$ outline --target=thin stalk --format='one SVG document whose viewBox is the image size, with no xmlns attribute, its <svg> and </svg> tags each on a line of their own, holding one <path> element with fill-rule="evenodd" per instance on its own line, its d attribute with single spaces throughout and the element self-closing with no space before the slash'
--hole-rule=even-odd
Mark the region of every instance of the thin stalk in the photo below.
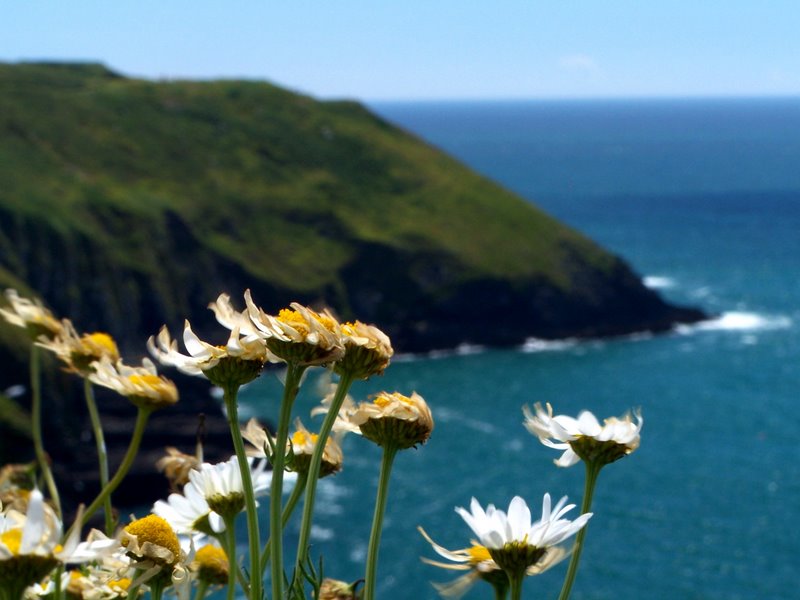
<svg viewBox="0 0 800 600">
<path fill-rule="evenodd" d="M 210 584 L 206 581 L 202 580 L 198 582 L 198 586 L 193 600 L 204 600 L 207 593 Z"/>
<path fill-rule="evenodd" d="M 312 524 L 316 490 L 319 478 L 322 458 L 327 440 L 331 432 L 339 411 L 354 380 L 352 376 L 344 373 L 341 377 L 331 404 L 321 427 L 316 441 L 309 468 L 299 538 L 297 548 L 297 556 L 295 566 L 295 572 L 300 572 L 300 566 L 308 559 L 310 533 Z"/>
<path fill-rule="evenodd" d="M 493 584 L 493 587 L 495 595 L 495 600 L 506 600 L 508 596 L 509 586 L 507 585 Z"/>
<path fill-rule="evenodd" d="M 285 528 L 290 518 L 299 499 L 302 495 L 306 485 L 307 477 L 307 473 L 299 473 L 295 486 L 283 510 L 281 519 L 282 527 Z M 271 553 L 271 540 L 267 539 L 261 555 L 261 572 L 264 572 L 269 561 Z"/>
<path fill-rule="evenodd" d="M 224 517 L 226 527 L 224 536 L 225 540 L 225 551 L 228 559 L 229 569 L 227 593 L 226 600 L 234 600 L 235 596 L 236 582 L 236 564 L 237 566 L 236 553 L 235 526 L 235 518 L 231 517 Z"/>
<path fill-rule="evenodd" d="M 571 556 L 564 582 L 558 600 L 566 600 L 569 598 L 577 571 L 588 525 L 588 523 L 577 533 L 573 552 Z M 590 511 L 594 491 L 599 473 L 603 465 L 602 463 L 595 463 L 585 462 L 586 472 L 583 501 L 581 507 L 581 515 Z"/>
<path fill-rule="evenodd" d="M 30 363 L 30 379 L 32 399 L 31 416 L 32 434 L 35 454 L 47 488 L 57 514 L 61 520 L 62 512 L 59 493 L 51 471 L 48 458 L 43 446 L 42 425 L 41 417 L 42 411 L 41 384 L 41 369 L 39 349 L 35 344 L 31 346 Z"/>
<path fill-rule="evenodd" d="M 81 527 L 85 526 L 94 514 L 110 495 L 121 483 L 130 469 L 138 452 L 139 446 L 145 430 L 147 422 L 153 410 L 139 407 L 136 418 L 134 428 L 128 448 L 119 467 L 112 478 L 93 501 L 86 510 L 80 522 Z M 69 532 L 65 538 L 69 537 Z"/>
<path fill-rule="evenodd" d="M 510 584 L 511 600 L 521 600 L 522 596 L 522 592 L 525 575 L 524 571 L 521 573 L 513 576 L 510 574 L 508 575 Z"/>
<path fill-rule="evenodd" d="M 382 529 L 382 524 L 388 497 L 389 480 L 394 459 L 398 449 L 392 445 L 383 448 L 383 453 L 375 509 L 368 549 L 363 600 L 374 600 L 375 596 L 378 556 Z"/>
<path fill-rule="evenodd" d="M 105 488 L 109 480 L 108 458 L 103 429 L 93 391 L 91 382 L 88 378 L 84 378 L 84 393 L 91 424 L 96 444 L 98 459 L 100 486 L 101 489 Z M 109 536 L 113 535 L 114 523 L 112 508 L 111 493 L 106 498 L 103 503 L 105 522 L 105 533 Z"/>
<path fill-rule="evenodd" d="M 150 588 L 150 600 L 161 600 L 165 586 L 161 572 L 156 577 L 152 578 L 148 583 Z"/>
<path fill-rule="evenodd" d="M 259 569 L 260 537 L 257 510 L 254 493 L 249 460 L 246 454 L 239 426 L 237 397 L 238 391 L 238 384 L 224 388 L 224 399 L 233 442 L 241 475 L 245 502 L 250 560 L 250 600 L 261 600 L 262 594 L 262 583 Z M 235 563 L 231 563 L 231 569 L 234 568 Z"/>
<path fill-rule="evenodd" d="M 283 398 L 281 404 L 272 461 L 273 470 L 270 494 L 270 541 L 272 557 L 271 562 L 271 580 L 273 600 L 283 600 L 284 569 L 283 564 L 282 487 L 285 462 L 285 457 L 292 406 L 297 395 L 301 379 L 306 367 L 289 363 L 287 367 Z M 260 574 L 260 562 L 258 554 L 259 549 L 256 545 L 255 563 L 252 572 Z M 260 600 L 255 595 L 252 600 Z"/>
</svg>

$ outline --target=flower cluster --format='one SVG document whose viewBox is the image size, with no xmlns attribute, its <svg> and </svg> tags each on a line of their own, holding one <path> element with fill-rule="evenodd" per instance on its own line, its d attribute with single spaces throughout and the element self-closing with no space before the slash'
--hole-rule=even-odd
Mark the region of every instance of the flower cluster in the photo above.
<svg viewBox="0 0 800 600">
<path fill-rule="evenodd" d="M 0 474 L 0 600 L 68 599 L 73 600 L 161 599 L 167 590 L 181 600 L 203 600 L 208 593 L 226 585 L 228 599 L 240 595 L 250 600 L 318 599 L 341 600 L 375 600 L 380 543 L 392 466 L 401 451 L 426 445 L 435 427 L 432 412 L 422 395 L 382 391 L 357 404 L 349 395 L 352 384 L 385 373 L 394 352 L 389 337 L 374 326 L 356 320 L 340 323 L 329 309 L 316 309 L 297 303 L 270 313 L 256 305 L 249 290 L 244 292 L 244 309 L 237 310 L 226 293 L 208 305 L 223 330 L 221 345 L 203 341 L 185 320 L 182 351 L 165 326 L 146 342 L 153 359 L 189 375 L 202 376 L 220 388 L 231 436 L 232 456 L 221 463 L 204 462 L 201 441 L 192 455 L 171 446 L 155 466 L 166 475 L 173 493 L 154 503 L 150 514 L 118 524 L 111 497 L 131 468 L 151 412 L 172 406 L 179 400 L 176 384 L 158 373 L 149 357 L 134 367 L 123 362 L 116 341 L 107 332 L 80 333 L 68 319 L 58 320 L 41 302 L 23 298 L 10 289 L 0 313 L 9 323 L 25 329 L 32 342 L 32 379 L 39 377 L 36 353 L 43 348 L 56 354 L 67 371 L 82 377 L 97 451 L 101 490 L 85 509 L 79 508 L 74 525 L 64 533 L 59 499 L 39 427 L 43 400 L 32 385 L 32 437 L 37 460 L 30 465 L 7 466 Z M 587 410 L 575 418 L 553 414 L 552 407 L 524 407 L 524 426 L 545 445 L 563 452 L 555 464 L 567 467 L 583 460 L 587 469 L 586 490 L 578 516 L 567 516 L 576 506 L 563 497 L 554 504 L 549 493 L 544 493 L 540 516 L 535 519 L 524 498 L 515 495 L 505 511 L 472 499 L 468 508 L 455 508 L 474 536 L 466 547 L 450 551 L 419 529 L 440 559 L 423 562 L 464 574 L 453 581 L 434 586 L 443 597 L 460 597 L 475 581 L 489 582 L 498 598 L 520 599 L 523 581 L 570 559 L 560 600 L 569 597 L 591 512 L 592 492 L 601 468 L 630 454 L 639 446 L 643 420 L 639 412 L 600 422 Z M 382 457 L 363 578 L 350 583 L 329 578 L 317 572 L 310 542 L 318 480 L 343 471 L 342 439 L 347 431 L 379 446 Z M 109 470 L 101 421 L 91 385 L 105 387 L 127 398 L 137 410 L 128 448 L 113 474 Z M 238 390 L 268 369 L 281 372 L 283 394 L 270 418 L 270 428 L 253 418 L 242 428 L 238 415 Z M 311 432 L 293 412 L 294 404 L 309 368 L 325 367 L 331 391 L 310 415 L 324 417 L 320 427 Z M 284 563 L 284 529 L 302 500 L 302 513 L 293 566 Z M 237 519 L 246 518 L 247 565 L 236 540 Z M 82 528 L 102 509 L 106 531 L 92 529 L 81 542 Z M 261 535 L 262 520 L 269 523 L 269 535 Z M 262 589 L 268 571 L 271 591 Z M 37 486 L 43 481 L 49 498 Z"/>
</svg>

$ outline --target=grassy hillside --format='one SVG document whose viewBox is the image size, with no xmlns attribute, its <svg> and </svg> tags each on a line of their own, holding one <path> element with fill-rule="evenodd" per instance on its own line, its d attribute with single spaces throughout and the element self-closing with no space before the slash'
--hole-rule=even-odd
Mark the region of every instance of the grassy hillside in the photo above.
<svg viewBox="0 0 800 600">
<path fill-rule="evenodd" d="M 569 298 L 591 309 L 571 333 L 603 333 L 602 323 L 591 323 L 625 287 L 641 295 L 644 290 L 618 259 L 524 201 L 352 102 L 320 102 L 265 83 L 241 81 L 191 82 L 152 82 L 125 78 L 95 64 L 0 64 L 0 283 L 31 288 L 61 312 L 86 321 L 85 327 L 104 327 L 129 340 L 139 328 L 193 317 L 223 289 L 238 298 L 247 286 L 268 310 L 294 300 L 332 305 L 345 318 L 356 316 L 385 324 L 412 348 L 465 341 L 447 337 L 418 339 L 402 330 L 431 328 L 431 317 L 466 305 L 466 290 L 498 290 L 497 308 L 487 293 L 481 311 L 523 307 L 533 297 Z M 535 323 L 547 323 L 546 316 L 507 315 L 505 320 L 531 324 L 516 337 L 538 334 Z M 642 321 L 631 328 L 648 328 Z"/>
</svg>

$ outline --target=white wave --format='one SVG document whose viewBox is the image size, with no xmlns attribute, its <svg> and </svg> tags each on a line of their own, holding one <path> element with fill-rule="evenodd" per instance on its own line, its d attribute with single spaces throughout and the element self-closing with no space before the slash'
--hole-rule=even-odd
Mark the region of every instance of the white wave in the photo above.
<svg viewBox="0 0 800 600">
<path fill-rule="evenodd" d="M 672 288 L 676 286 L 675 280 L 669 277 L 663 276 L 653 275 L 643 277 L 643 282 L 646 287 L 653 289 L 663 289 Z"/>
<path fill-rule="evenodd" d="M 789 317 L 780 315 L 765 315 L 751 312 L 735 311 L 723 312 L 717 317 L 691 325 L 682 325 L 677 327 L 678 333 L 684 334 L 699 331 L 751 331 L 785 329 L 792 326 L 792 321 Z"/>
<path fill-rule="evenodd" d="M 534 337 L 526 339 L 520 349 L 523 353 L 530 353 L 550 351 L 561 351 L 575 347 L 580 342 L 577 340 L 572 338 L 568 338 L 557 340 L 546 340 Z"/>
</svg>

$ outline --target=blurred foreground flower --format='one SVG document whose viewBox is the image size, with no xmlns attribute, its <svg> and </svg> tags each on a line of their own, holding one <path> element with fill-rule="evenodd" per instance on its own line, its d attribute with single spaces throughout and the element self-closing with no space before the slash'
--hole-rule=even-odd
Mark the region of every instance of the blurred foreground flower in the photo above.
<svg viewBox="0 0 800 600">
<path fill-rule="evenodd" d="M 581 459 L 588 463 L 609 464 L 631 453 L 638 448 L 643 420 L 640 412 L 634 412 L 636 424 L 629 413 L 620 418 L 611 417 L 605 420 L 602 426 L 591 412 L 582 410 L 577 419 L 563 415 L 553 416 L 552 408 L 548 402 L 546 411 L 537 402 L 534 415 L 527 406 L 522 408 L 525 415 L 524 426 L 546 446 L 565 451 L 555 462 L 557 466 L 566 467 L 574 465 Z"/>
<path fill-rule="evenodd" d="M 121 361 L 112 362 L 108 356 L 93 364 L 94 370 L 90 373 L 89 378 L 94 384 L 111 389 L 125 397 L 133 404 L 138 407 L 150 410 L 165 408 L 174 404 L 178 401 L 178 391 L 176 385 L 170 380 L 163 376 L 158 375 L 155 365 L 147 358 L 143 359 L 141 367 L 133 367 L 126 365 Z"/>
<path fill-rule="evenodd" d="M 79 335 L 71 321 L 65 318 L 62 322 L 62 328 L 58 335 L 51 339 L 40 339 L 38 345 L 55 353 L 66 366 L 67 370 L 85 377 L 93 372 L 93 363 L 106 357 L 115 363 L 120 357 L 118 347 L 112 336 L 103 332 L 97 332 Z"/>
<path fill-rule="evenodd" d="M 86 542 L 79 542 L 80 527 L 73 527 L 72 532 L 62 546 L 62 524 L 53 510 L 45 503 L 41 492 L 35 489 L 30 493 L 25 514 L 11 508 L 0 514 L 0 600 L 20 600 L 26 587 L 41 581 L 48 574 L 59 565 L 92 561 L 116 549 L 119 545 L 117 541 L 106 537 L 94 529 Z"/>
<path fill-rule="evenodd" d="M 31 339 L 36 340 L 41 337 L 51 339 L 57 336 L 61 331 L 63 326 L 41 302 L 21 297 L 15 289 L 7 289 L 4 294 L 9 303 L 9 308 L 0 308 L 0 314 L 11 324 L 26 329 Z"/>
</svg>

